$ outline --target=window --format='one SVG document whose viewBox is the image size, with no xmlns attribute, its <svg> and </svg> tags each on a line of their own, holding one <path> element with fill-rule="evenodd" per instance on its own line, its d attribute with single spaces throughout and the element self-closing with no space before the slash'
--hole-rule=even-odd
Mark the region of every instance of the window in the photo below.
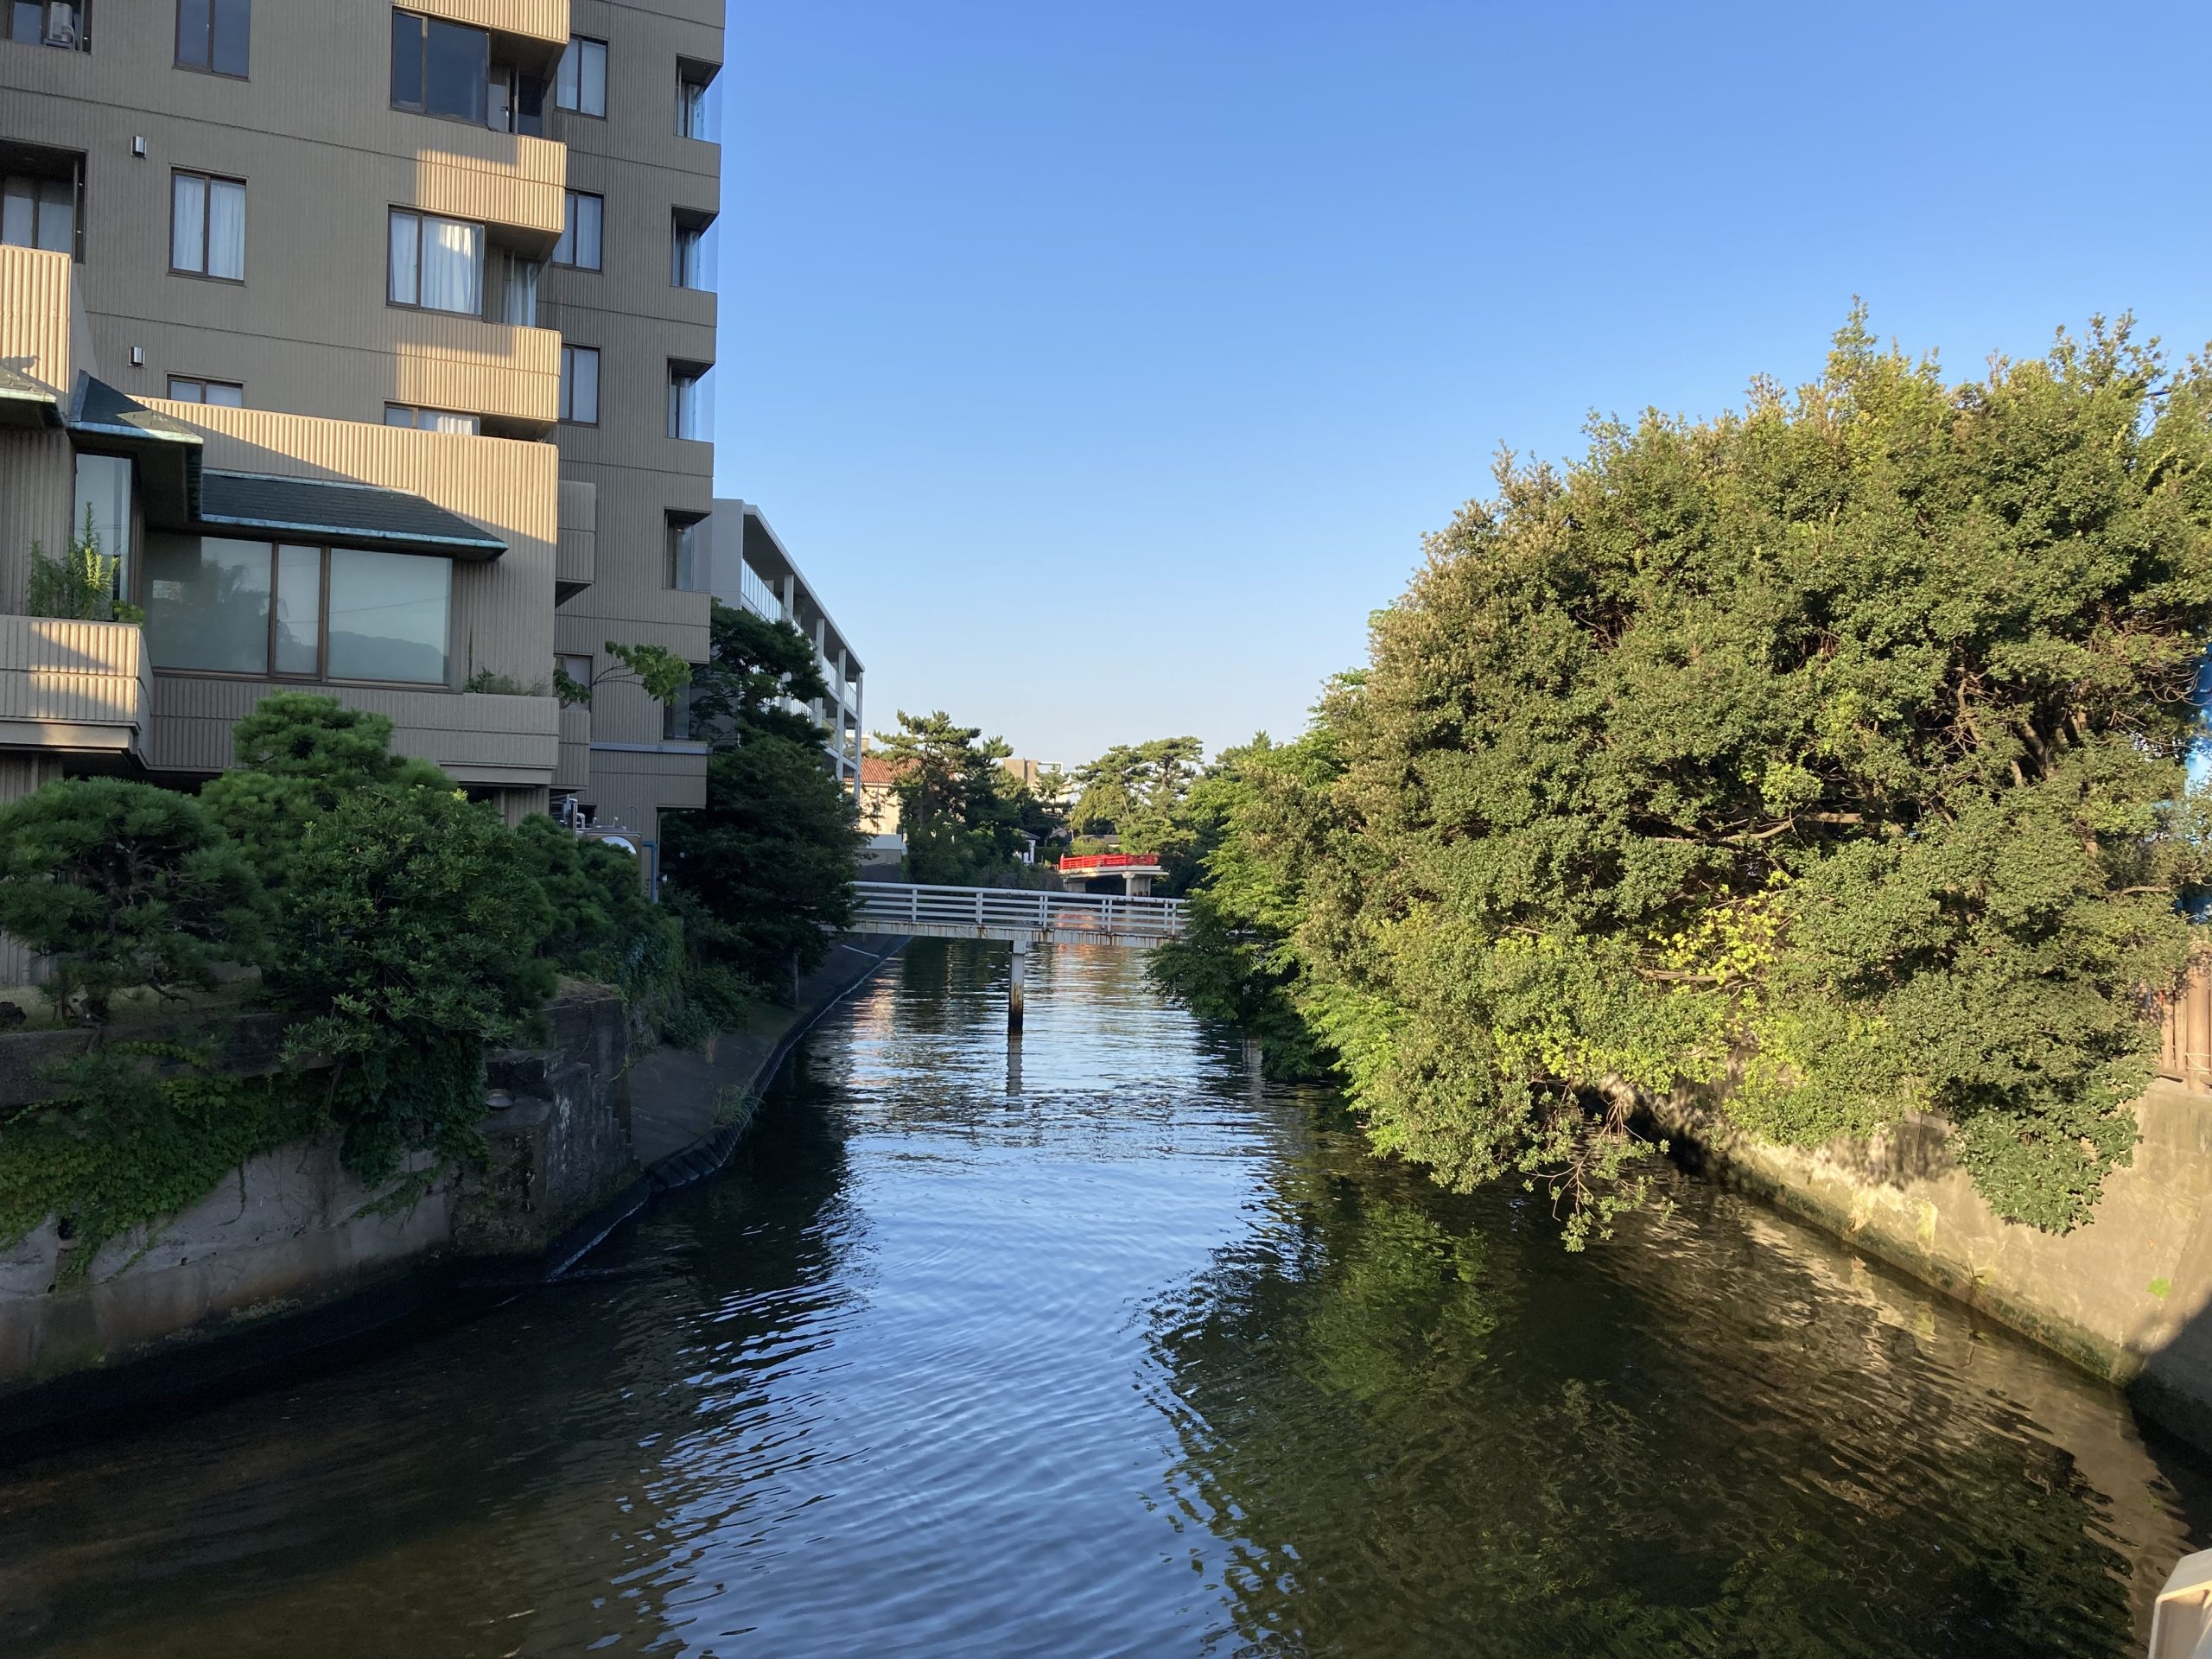
<svg viewBox="0 0 2212 1659">
<path fill-rule="evenodd" d="M 537 316 L 537 300 L 541 265 L 502 251 L 504 281 L 501 291 L 500 321 L 511 326 L 536 327 Z"/>
<path fill-rule="evenodd" d="M 557 67 L 556 81 L 556 105 L 560 108 L 594 117 L 604 117 L 606 111 L 607 44 L 603 41 L 573 36 Z"/>
<path fill-rule="evenodd" d="M 704 388 L 707 367 L 698 365 L 671 363 L 669 369 L 668 436 L 678 439 L 701 439 L 706 435 L 707 420 Z"/>
<path fill-rule="evenodd" d="M 706 226 L 678 218 L 674 221 L 671 269 L 671 285 L 684 289 L 704 289 L 711 286 L 711 278 L 706 265 Z"/>
<path fill-rule="evenodd" d="M 174 401 L 239 408 L 244 406 L 242 385 L 171 375 L 168 380 L 168 397 Z"/>
<path fill-rule="evenodd" d="M 601 270 L 603 198 L 596 194 L 570 191 L 565 193 L 563 229 L 550 257 L 551 264 L 594 270 Z"/>
<path fill-rule="evenodd" d="M 245 222 L 246 185 L 241 181 L 181 171 L 173 174 L 172 270 L 230 281 L 243 281 Z"/>
<path fill-rule="evenodd" d="M 21 43 L 46 45 L 79 50 L 90 50 L 86 8 L 80 0 L 9 0 L 8 38 Z"/>
<path fill-rule="evenodd" d="M 558 418 L 564 423 L 595 425 L 599 418 L 600 352 L 597 348 L 566 346 L 562 347 Z"/>
<path fill-rule="evenodd" d="M 485 30 L 396 10 L 391 17 L 391 105 L 397 108 L 487 125 L 490 109 L 490 35 Z"/>
<path fill-rule="evenodd" d="M 675 129 L 677 136 L 702 140 L 710 139 L 709 92 L 713 71 L 706 67 L 679 63 L 677 75 Z"/>
<path fill-rule="evenodd" d="M 588 688 L 591 685 L 594 673 L 593 658 L 589 654 L 558 654 L 555 659 L 556 672 L 564 674 L 581 686 Z"/>
<path fill-rule="evenodd" d="M 674 697 L 664 706 L 662 737 L 664 741 L 690 741 L 694 736 L 695 718 L 694 707 L 695 686 L 688 683 L 678 690 Z"/>
<path fill-rule="evenodd" d="M 481 225 L 394 208 L 390 218 L 389 301 L 395 305 L 476 315 L 481 315 L 486 231 Z"/>
<path fill-rule="evenodd" d="M 75 254 L 77 251 L 76 188 L 73 179 L 13 175 L 0 179 L 0 244 Z"/>
<path fill-rule="evenodd" d="M 490 69 L 487 124 L 493 130 L 541 137 L 545 133 L 543 114 L 547 83 L 543 79 L 505 67 L 495 65 Z"/>
<path fill-rule="evenodd" d="M 179 67 L 244 78 L 248 73 L 251 0 L 177 0 L 175 63 Z"/>
<path fill-rule="evenodd" d="M 474 415 L 416 407 L 388 403 L 385 405 L 384 420 L 386 426 L 402 427 L 440 433 L 477 435 L 480 430 L 479 417 Z"/>
<path fill-rule="evenodd" d="M 666 522 L 666 572 L 668 587 L 683 591 L 700 591 L 708 585 L 700 518 L 671 514 Z"/>
<path fill-rule="evenodd" d="M 319 679 L 351 679 L 433 684 L 446 681 L 452 564 L 436 557 L 217 538 L 165 537 L 149 549 L 147 634 L 151 659 L 161 668 Z"/>
<path fill-rule="evenodd" d="M 80 453 L 75 459 L 75 489 L 72 535 L 82 533 L 89 513 L 99 552 L 117 561 L 114 592 L 127 598 L 130 592 L 132 462 L 126 458 Z"/>
</svg>

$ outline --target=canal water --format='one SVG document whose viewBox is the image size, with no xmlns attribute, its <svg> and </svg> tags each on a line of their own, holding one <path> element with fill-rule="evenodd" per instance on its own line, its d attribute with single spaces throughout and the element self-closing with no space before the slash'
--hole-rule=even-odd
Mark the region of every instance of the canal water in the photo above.
<svg viewBox="0 0 2212 1659">
<path fill-rule="evenodd" d="M 1261 1086 L 1111 952 L 1046 952 L 1033 970 L 1027 1041 L 1005 1041 L 1003 952 L 923 944 L 823 1020 L 724 1177 L 667 1200 L 602 1249 L 575 1279 L 305 1380 L 0 1470 L 0 1653 L 102 1659 L 569 1655 L 2124 1655 L 2139 1652 L 2148 1597 L 2211 1515 L 2190 1465 L 2142 1438 L 2120 1396 L 1827 1240 L 1704 1185 L 1671 1181 L 1672 1212 L 1636 1217 L 1615 1242 L 1570 1256 L 1541 1203 L 1516 1192 L 1455 1197 L 1367 1158 L 1326 1096 Z"/>
</svg>

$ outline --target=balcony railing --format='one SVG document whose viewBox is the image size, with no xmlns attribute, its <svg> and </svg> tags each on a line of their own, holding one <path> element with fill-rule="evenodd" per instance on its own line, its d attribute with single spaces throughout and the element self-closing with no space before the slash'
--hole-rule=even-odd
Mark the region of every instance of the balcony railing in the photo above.
<svg viewBox="0 0 2212 1659">
<path fill-rule="evenodd" d="M 140 745 L 150 701 L 151 675 L 140 627 L 130 624 L 0 615 L 0 746 L 15 748 L 137 752 Z"/>
</svg>

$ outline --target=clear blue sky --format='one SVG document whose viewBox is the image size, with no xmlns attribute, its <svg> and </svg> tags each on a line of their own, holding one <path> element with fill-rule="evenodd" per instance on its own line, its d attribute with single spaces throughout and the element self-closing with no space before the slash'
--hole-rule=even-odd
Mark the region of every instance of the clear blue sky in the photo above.
<svg viewBox="0 0 2212 1659">
<path fill-rule="evenodd" d="M 1856 292 L 1879 332 L 1971 373 L 1990 352 L 2039 353 L 2056 326 L 2127 308 L 2177 350 L 2212 338 L 2212 218 L 2202 92 L 2212 16 L 2202 6 L 1490 6 L 1392 0 L 732 0 L 720 113 L 724 162 L 716 462 L 719 490 L 760 502 L 865 658 L 871 726 L 938 706 L 1041 759 L 1077 763 L 1112 742 L 1193 731 L 1213 750 L 1261 729 L 1293 734 L 1324 677 L 1363 658 L 1366 615 L 1402 592 L 1427 531 L 1487 487 L 1493 449 L 1570 454 L 1589 410 L 1711 413 L 1737 404 L 1753 372 L 1808 378 Z"/>
</svg>

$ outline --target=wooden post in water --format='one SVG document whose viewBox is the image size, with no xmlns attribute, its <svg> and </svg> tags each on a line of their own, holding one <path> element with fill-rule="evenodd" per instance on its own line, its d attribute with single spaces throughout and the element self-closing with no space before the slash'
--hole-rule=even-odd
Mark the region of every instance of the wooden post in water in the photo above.
<svg viewBox="0 0 2212 1659">
<path fill-rule="evenodd" d="M 1009 992 L 1007 1031 L 1010 1036 L 1018 1035 L 1022 1030 L 1024 1020 L 1026 980 L 1028 945 L 1025 940 L 1018 938 L 1012 943 L 1012 965 Z"/>
</svg>

